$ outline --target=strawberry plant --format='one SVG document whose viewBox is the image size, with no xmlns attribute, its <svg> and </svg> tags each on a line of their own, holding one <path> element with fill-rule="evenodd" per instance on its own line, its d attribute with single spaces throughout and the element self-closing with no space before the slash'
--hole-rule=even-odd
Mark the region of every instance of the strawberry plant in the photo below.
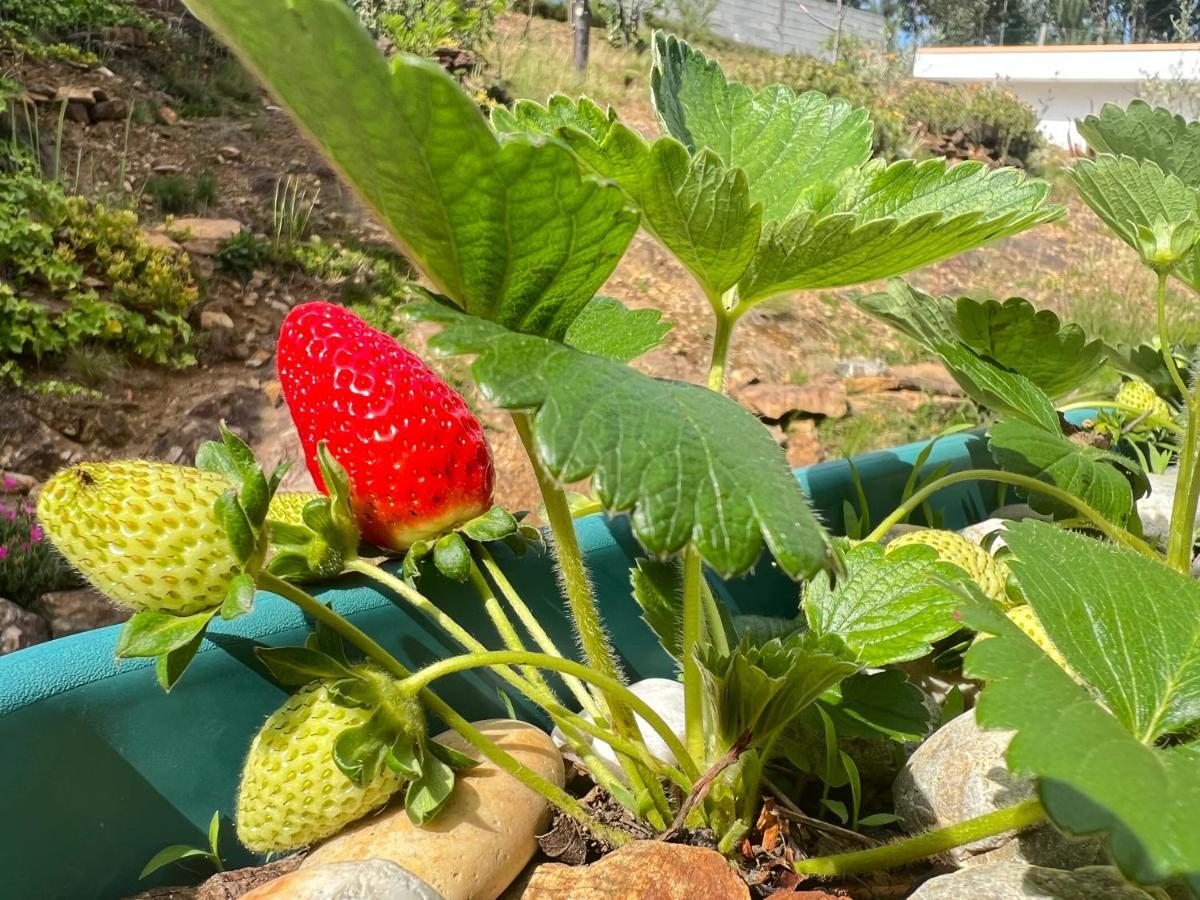
<svg viewBox="0 0 1200 900">
<path fill-rule="evenodd" d="M 928 733 L 917 690 L 892 666 L 970 644 L 965 664 L 986 681 L 980 721 L 1017 730 L 1010 765 L 1041 780 L 1038 799 L 908 840 L 853 854 L 797 860 L 798 873 L 829 876 L 900 864 L 1048 817 L 1070 834 L 1105 833 L 1123 873 L 1147 884 L 1179 879 L 1197 887 L 1200 853 L 1179 814 L 1158 815 L 1163 797 L 1186 811 L 1197 789 L 1196 608 L 1186 570 L 1200 479 L 1181 475 L 1182 506 L 1164 559 L 1141 535 L 1134 502 L 1147 480 L 1136 462 L 1064 422 L 1056 403 L 1082 387 L 1110 356 L 1106 347 L 1019 299 L 998 303 L 929 298 L 901 282 L 860 302 L 938 355 L 971 396 L 998 414 L 988 438 L 998 465 L 925 479 L 860 542 L 835 541 L 823 530 L 770 434 L 722 391 L 736 323 L 755 305 L 784 293 L 880 280 L 1058 218 L 1043 182 L 980 165 L 873 161 L 867 113 L 835 99 L 776 86 L 755 92 L 727 80 L 719 66 L 674 37 L 654 36 L 653 101 L 664 135 L 650 141 L 586 99 L 557 98 L 496 112 L 491 123 L 438 66 L 403 55 L 387 62 L 341 0 L 193 0 L 191 7 L 261 75 L 384 222 L 426 281 L 403 312 L 435 327 L 431 350 L 468 359 L 482 399 L 512 416 L 541 490 L 548 535 L 492 501 L 494 465 L 480 426 L 464 402 L 415 356 L 347 311 L 316 302 L 293 309 L 281 331 L 278 374 L 320 496 L 274 496 L 283 471 L 264 474 L 247 445 L 227 430 L 199 450 L 196 468 L 140 463 L 83 464 L 59 474 L 40 496 L 38 514 L 63 554 L 105 590 L 136 610 L 117 646 L 119 656 L 153 657 L 164 689 L 177 685 L 212 619 L 251 615 L 260 588 L 295 604 L 317 623 L 304 647 L 261 648 L 258 656 L 279 683 L 299 689 L 255 738 L 243 775 L 236 822 L 243 843 L 267 852 L 320 840 L 399 793 L 417 825 L 436 817 L 471 759 L 427 738 L 426 715 L 438 716 L 474 748 L 611 847 L 634 837 L 512 758 L 437 694 L 437 681 L 456 672 L 484 669 L 542 710 L 599 785 L 648 831 L 670 838 L 685 828 L 711 828 L 719 848 L 734 854 L 757 820 L 764 785 L 819 723 L 826 752 L 795 772 L 820 771 L 825 809 L 856 825 L 887 824 L 888 814 L 861 815 L 862 778 L 851 756 L 838 749 L 838 729 L 904 742 Z M 626 515 L 646 554 L 630 577 L 646 622 L 678 665 L 685 725 L 679 735 L 627 684 L 579 543 L 565 484 L 585 479 L 605 512 Z M 629 365 L 666 334 L 660 314 L 595 296 L 640 226 L 678 257 L 715 317 L 708 385 L 653 378 Z M 1012 485 L 1049 517 L 1099 533 L 1104 542 L 1043 523 L 1015 526 L 1003 562 L 954 535 L 928 534 L 885 548 L 880 538 L 943 487 L 978 478 Z M 463 651 L 414 670 L 301 585 L 345 572 L 373 579 L 456 641 Z M 517 553 L 551 553 L 578 642 L 578 660 L 556 645 L 504 571 L 499 545 Z M 732 620 L 708 578 L 744 574 L 764 557 L 802 585 L 794 621 Z M 1157 218 L 1128 232 L 1163 281 L 1191 258 L 1195 227 Z M 504 647 L 494 650 L 425 593 L 434 572 L 471 590 Z M 1181 457 L 1195 456 L 1197 401 L 1190 401 Z M 1060 709 L 1078 732 L 1062 733 Z"/>
</svg>

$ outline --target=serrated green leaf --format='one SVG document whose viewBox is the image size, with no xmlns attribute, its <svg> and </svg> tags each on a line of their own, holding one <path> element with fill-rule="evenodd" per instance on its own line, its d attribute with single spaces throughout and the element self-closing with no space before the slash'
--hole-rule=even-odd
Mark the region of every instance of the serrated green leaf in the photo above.
<svg viewBox="0 0 1200 900">
<path fill-rule="evenodd" d="M 630 309 L 616 299 L 608 297 L 596 297 L 583 310 L 568 329 L 563 342 L 581 351 L 623 362 L 632 361 L 660 345 L 672 326 L 661 319 L 661 313 L 654 309 Z"/>
<path fill-rule="evenodd" d="M 1138 248 L 1137 226 L 1153 228 L 1158 221 L 1170 224 L 1200 220 L 1200 193 L 1174 175 L 1165 173 L 1154 161 L 1104 155 L 1092 160 L 1079 160 L 1070 172 L 1079 194 L 1092 209 L 1117 235 L 1134 249 Z M 1175 277 L 1195 290 L 1200 291 L 1200 266 L 1195 259 L 1179 264 L 1172 273 Z"/>
<path fill-rule="evenodd" d="M 305 647 L 324 653 L 343 665 L 349 665 L 344 641 L 340 634 L 331 627 L 319 621 L 315 624 L 313 632 L 306 638 Z"/>
<path fill-rule="evenodd" d="M 156 657 L 155 662 L 155 671 L 156 679 L 165 692 L 169 693 L 180 680 L 201 646 L 205 633 L 201 631 L 186 643 Z"/>
<path fill-rule="evenodd" d="M 373 782 L 378 773 L 389 748 L 368 723 L 343 730 L 334 741 L 332 753 L 334 763 L 347 778 L 358 787 L 365 788 Z"/>
<path fill-rule="evenodd" d="M 1132 551 L 1033 521 L 1010 525 L 1004 538 L 1013 555 L 1007 559 L 1050 639 L 1075 672 L 1099 693 L 1104 703 L 1131 733 L 1146 744 L 1200 722 L 1200 582 Z"/>
<path fill-rule="evenodd" d="M 422 761 L 422 772 L 420 776 L 409 783 L 405 796 L 405 810 L 410 820 L 418 826 L 423 825 L 435 818 L 448 801 L 454 787 L 455 777 L 454 770 L 431 753 L 425 752 Z"/>
<path fill-rule="evenodd" d="M 1056 435 L 1060 430 L 1059 416 L 1048 396 L 1020 373 L 1006 369 L 982 357 L 961 343 L 937 345 L 935 350 L 965 392 L 982 404 L 998 412 L 1008 412 L 1018 416 L 1031 426 Z"/>
<path fill-rule="evenodd" d="M 456 581 L 465 582 L 470 575 L 472 561 L 470 551 L 462 537 L 457 532 L 451 532 L 438 539 L 434 545 L 433 560 L 436 567 L 443 575 Z"/>
<path fill-rule="evenodd" d="M 404 252 L 429 278 L 437 290 L 471 313 L 520 331 L 559 338 L 619 261 L 637 225 L 636 215 L 628 210 L 618 189 L 581 177 L 577 163 L 563 146 L 516 137 L 500 143 L 475 104 L 438 64 L 403 55 L 386 62 L 370 36 L 342 0 L 191 0 L 189 7 L 257 72 L 390 229 Z"/>
<path fill-rule="evenodd" d="M 492 126 L 499 132 L 506 134 L 533 134 L 553 137 L 560 128 L 569 127 L 583 132 L 597 141 L 602 141 L 607 135 L 611 124 L 617 120 L 616 112 L 610 108 L 606 111 L 602 110 L 590 99 L 582 96 L 577 102 L 562 94 L 555 94 L 550 96 L 544 106 L 532 100 L 526 99 L 518 100 L 511 109 L 501 106 L 493 107 L 491 115 Z"/>
<path fill-rule="evenodd" d="M 178 616 L 151 610 L 144 610 L 134 614 L 124 626 L 117 641 L 116 655 L 121 658 L 155 657 L 168 653 L 189 643 L 198 635 L 202 634 L 215 612 L 211 610 L 187 616 Z"/>
<path fill-rule="evenodd" d="M 863 667 L 873 667 L 918 658 L 929 653 L 933 643 L 961 628 L 953 616 L 960 597 L 944 583 L 962 580 L 966 576 L 958 567 L 940 560 L 931 548 L 910 545 L 887 553 L 877 544 L 864 542 L 853 546 L 843 559 L 848 573 L 833 584 L 824 573 L 807 585 L 801 606 L 812 632 L 839 637 Z"/>
<path fill-rule="evenodd" d="M 831 563 L 826 536 L 813 515 L 776 442 L 756 418 L 733 401 L 696 385 L 648 377 L 626 366 L 535 337 L 507 332 L 495 325 L 429 305 L 409 309 L 447 327 L 430 341 L 433 348 L 453 355 L 476 354 L 472 372 L 488 400 L 506 409 L 536 409 L 532 427 L 539 454 L 553 476 L 567 483 L 592 476 L 597 496 L 611 510 L 631 510 L 634 533 L 653 554 L 672 553 L 691 542 L 711 566 L 725 575 L 746 570 L 758 559 L 764 540 L 785 572 L 799 578 Z"/>
<path fill-rule="evenodd" d="M 965 297 L 958 300 L 956 306 L 956 324 L 960 339 L 978 353 L 1022 375 L 1052 398 L 1060 397 L 1084 385 L 1105 362 L 1105 346 L 1100 340 L 1089 341 L 1079 325 L 1061 323 L 1056 314 L 1049 310 L 1037 310 L 1023 298 L 1013 297 L 1001 302 L 995 300 L 977 301 Z"/>
<path fill-rule="evenodd" d="M 867 110 L 813 91 L 799 94 L 782 85 L 772 85 L 754 93 L 745 86 L 727 81 L 719 65 L 674 36 L 656 32 L 653 39 L 652 99 L 662 129 L 680 141 L 694 154 L 709 148 L 729 167 L 745 170 L 752 201 L 762 202 L 766 221 L 787 218 L 812 195 L 869 159 L 872 149 L 872 127 Z"/>
<path fill-rule="evenodd" d="M 1200 768 L 1194 755 L 1153 748 L 1137 740 L 1116 717 L 1097 702 L 1086 686 L 1077 683 L 985 598 L 977 594 L 963 605 L 963 620 L 971 627 L 997 636 L 974 642 L 966 657 L 966 674 L 987 681 L 975 711 L 982 727 L 1016 730 L 1006 753 L 1010 770 L 1039 778 L 1039 796 L 1052 822 L 1065 832 L 1082 837 L 1104 833 L 1115 863 L 1126 877 L 1144 884 L 1157 884 L 1176 877 L 1186 881 L 1194 892 L 1200 891 L 1200 829 L 1195 828 L 1194 813 L 1200 806 Z M 1143 624 L 1150 635 L 1162 628 L 1155 615 L 1157 595 L 1135 597 Z M 1098 636 L 1105 644 L 1103 657 L 1120 656 L 1125 635 Z M 1082 567 L 1076 560 L 1069 561 L 1072 572 Z M 1129 572 L 1117 576 L 1128 582 Z"/>
<path fill-rule="evenodd" d="M 230 620 L 253 611 L 255 593 L 256 589 L 254 580 L 248 573 L 242 573 L 231 580 L 226 592 L 226 596 L 221 608 L 221 617 Z"/>
<path fill-rule="evenodd" d="M 352 672 L 336 659 L 322 652 L 306 647 L 257 647 L 255 651 L 258 658 L 262 661 L 276 681 L 283 685 L 296 686 L 304 685 L 314 680 L 323 678 L 340 679 L 352 676 Z"/>
<path fill-rule="evenodd" d="M 139 879 L 143 879 L 169 864 L 188 858 L 197 857 L 205 857 L 209 855 L 208 851 L 188 845 L 172 845 L 162 849 L 152 857 L 139 874 Z"/>
<path fill-rule="evenodd" d="M 885 738 L 897 741 L 921 741 L 929 731 L 931 715 L 924 693 L 898 670 L 886 670 L 879 672 L 855 674 L 827 692 L 820 698 L 841 736 L 876 740 Z"/>
<path fill-rule="evenodd" d="M 1095 153 L 1129 157 L 1141 161 L 1152 160 L 1165 172 L 1173 174 L 1186 184 L 1200 189 L 1200 122 L 1190 122 L 1164 108 L 1154 108 L 1142 100 L 1134 100 L 1125 108 L 1105 103 L 1098 116 L 1090 115 L 1076 122 L 1080 134 Z"/>
<path fill-rule="evenodd" d="M 737 285 L 743 303 L 752 304 L 786 291 L 846 286 L 894 276 L 1059 218 L 1063 208 L 1044 204 L 1049 186 L 1012 169 L 988 169 L 981 164 L 966 162 L 948 168 L 943 159 L 917 163 L 906 159 L 886 167 L 870 165 L 845 185 L 821 212 L 803 212 L 787 220 L 765 225 L 755 258 Z"/>
<path fill-rule="evenodd" d="M 1130 460 L 1107 451 L 1074 442 L 1063 436 L 1021 421 L 1000 421 L 989 430 L 989 450 L 1002 470 L 1033 477 L 1051 484 L 1082 500 L 1114 524 L 1123 525 L 1132 513 L 1135 494 L 1125 473 L 1129 473 L 1140 481 L 1138 496 L 1146 491 L 1145 475 Z M 1060 516 L 1073 517 L 1079 514 L 1076 509 L 1042 494 L 1033 494 L 1028 501 L 1036 511 Z"/>
<path fill-rule="evenodd" d="M 682 655 L 681 595 L 682 585 L 682 573 L 678 562 L 638 559 L 630 574 L 634 599 L 641 608 L 643 619 L 654 632 L 663 648 L 676 660 L 680 660 Z"/>
</svg>

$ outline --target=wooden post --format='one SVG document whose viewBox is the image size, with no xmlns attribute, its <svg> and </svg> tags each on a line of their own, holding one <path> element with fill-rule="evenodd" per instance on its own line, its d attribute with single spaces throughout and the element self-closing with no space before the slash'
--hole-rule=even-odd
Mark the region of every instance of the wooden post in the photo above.
<svg viewBox="0 0 1200 900">
<path fill-rule="evenodd" d="M 575 68 L 580 75 L 586 72 L 588 65 L 591 14 L 589 0 L 571 0 L 573 43 L 573 59 Z"/>
</svg>

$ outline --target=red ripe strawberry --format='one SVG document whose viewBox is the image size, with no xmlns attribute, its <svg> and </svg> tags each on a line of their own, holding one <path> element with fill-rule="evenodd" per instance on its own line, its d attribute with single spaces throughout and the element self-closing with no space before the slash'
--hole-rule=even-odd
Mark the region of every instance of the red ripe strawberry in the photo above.
<svg viewBox="0 0 1200 900">
<path fill-rule="evenodd" d="M 320 489 L 324 490 L 317 459 L 317 442 L 325 440 L 331 454 L 347 471 L 351 486 L 351 500 L 363 538 L 382 547 L 403 551 L 416 540 L 433 537 L 486 511 L 491 505 L 494 480 L 492 457 L 481 426 L 460 396 L 438 378 L 420 359 L 346 309 L 316 301 L 293 308 L 282 325 L 277 348 L 278 373 L 289 410 L 300 435 L 309 471 Z"/>
</svg>

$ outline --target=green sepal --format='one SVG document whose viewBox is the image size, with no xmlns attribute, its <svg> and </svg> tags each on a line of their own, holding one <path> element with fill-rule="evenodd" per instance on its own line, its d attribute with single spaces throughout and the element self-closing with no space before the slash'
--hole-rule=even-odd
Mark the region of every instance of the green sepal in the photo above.
<svg viewBox="0 0 1200 900">
<path fill-rule="evenodd" d="M 151 610 L 137 612 L 126 624 L 117 641 L 116 652 L 117 658 L 134 658 L 155 657 L 168 653 L 187 644 L 203 633 L 216 610 L 209 610 L 188 616 L 178 616 Z"/>
<path fill-rule="evenodd" d="M 504 538 L 503 542 L 517 558 L 523 557 L 528 548 L 528 541 L 518 532 Z"/>
<path fill-rule="evenodd" d="M 484 514 L 465 523 L 459 530 L 469 538 L 480 542 L 500 540 L 517 531 L 518 523 L 511 513 L 502 506 L 494 506 Z"/>
<path fill-rule="evenodd" d="M 197 653 L 204 637 L 203 631 L 194 636 L 190 641 L 166 653 L 158 655 L 155 659 L 155 670 L 156 678 L 165 692 L 169 693 L 178 682 Z"/>
<path fill-rule="evenodd" d="M 420 744 L 416 737 L 407 733 L 401 733 L 385 756 L 385 761 L 389 768 L 403 777 L 414 780 L 422 775 L 422 754 Z"/>
<path fill-rule="evenodd" d="M 245 564 L 254 553 L 257 543 L 257 537 L 246 513 L 239 502 L 236 490 L 230 489 L 221 495 L 217 500 L 214 507 L 217 518 L 223 528 L 235 556 L 239 563 Z"/>
<path fill-rule="evenodd" d="M 346 777 L 359 788 L 364 788 L 370 785 L 377 776 L 388 750 L 387 744 L 379 737 L 376 729 L 372 727 L 373 720 L 361 725 L 345 729 L 334 741 L 332 754 L 335 764 Z"/>
<path fill-rule="evenodd" d="M 472 563 L 470 551 L 462 537 L 458 533 L 452 532 L 438 539 L 434 546 L 433 559 L 436 567 L 444 576 L 459 582 L 465 582 L 469 577 Z"/>
<path fill-rule="evenodd" d="M 246 573 L 241 573 L 231 581 L 226 592 L 226 596 L 220 610 L 222 618 L 229 620 L 234 619 L 253 610 L 256 587 L 253 577 Z"/>
<path fill-rule="evenodd" d="M 338 632 L 324 623 L 318 621 L 313 631 L 306 639 L 305 646 L 309 648 L 324 653 L 344 665 L 349 667 L 349 659 L 347 655 L 344 640 Z"/>
<path fill-rule="evenodd" d="M 306 647 L 258 647 L 255 651 L 274 679 L 283 685 L 296 686 L 304 685 L 316 679 L 328 678 L 339 679 L 355 677 L 351 670 L 334 658 L 322 652 Z"/>
<path fill-rule="evenodd" d="M 402 576 L 411 583 L 415 583 L 420 577 L 420 563 L 429 553 L 432 548 L 430 542 L 423 540 L 416 540 L 409 548 L 405 555 L 402 566 Z"/>
<path fill-rule="evenodd" d="M 405 796 L 405 808 L 410 821 L 419 826 L 423 825 L 435 818 L 449 799 L 453 790 L 455 779 L 455 772 L 451 767 L 423 748 L 421 766 L 422 771 L 420 776 L 409 783 Z"/>
<path fill-rule="evenodd" d="M 346 471 L 331 454 L 325 441 L 320 441 L 317 448 L 318 465 L 329 501 L 328 506 L 331 528 L 328 533 L 322 533 L 330 545 L 339 549 L 348 557 L 353 556 L 359 541 L 359 530 L 352 510 L 350 480 Z M 306 523 L 308 520 L 308 506 L 304 511 Z"/>
<path fill-rule="evenodd" d="M 448 765 L 457 770 L 471 769 L 479 765 L 481 761 L 434 740 L 428 740 L 425 745 L 429 753 Z"/>
<path fill-rule="evenodd" d="M 331 701 L 340 706 L 351 708 L 359 708 L 368 709 L 376 705 L 379 701 L 379 694 L 374 685 L 367 681 L 357 677 L 348 677 L 329 682 L 327 686 L 327 692 Z"/>
</svg>

